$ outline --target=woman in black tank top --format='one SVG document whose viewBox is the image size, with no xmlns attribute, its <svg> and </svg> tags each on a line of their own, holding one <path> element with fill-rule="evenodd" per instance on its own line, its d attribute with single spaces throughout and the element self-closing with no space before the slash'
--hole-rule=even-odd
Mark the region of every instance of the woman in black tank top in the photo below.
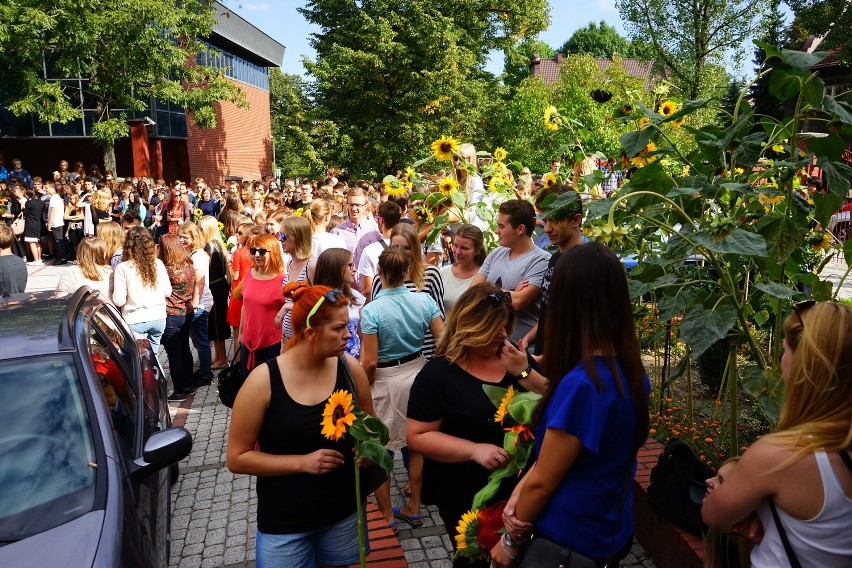
<svg viewBox="0 0 852 568">
<path fill-rule="evenodd" d="M 348 565 L 358 562 L 358 550 L 353 459 L 353 439 L 348 435 L 337 441 L 327 440 L 321 433 L 322 412 L 329 396 L 336 390 L 349 390 L 343 366 L 348 365 L 357 389 L 358 404 L 370 415 L 374 412 L 366 374 L 354 358 L 342 354 L 349 338 L 347 300 L 342 294 L 327 287 L 294 283 L 285 287 L 285 295 L 293 299 L 292 321 L 295 333 L 285 353 L 255 368 L 247 378 L 236 399 L 232 415 L 227 448 L 227 466 L 231 472 L 257 476 L 258 528 L 256 557 L 258 566 L 284 566 Z"/>
</svg>

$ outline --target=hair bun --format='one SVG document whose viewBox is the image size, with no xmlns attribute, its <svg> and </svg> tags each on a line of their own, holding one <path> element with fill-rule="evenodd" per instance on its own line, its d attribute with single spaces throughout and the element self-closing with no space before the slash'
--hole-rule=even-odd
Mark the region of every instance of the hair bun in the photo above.
<svg viewBox="0 0 852 568">
<path fill-rule="evenodd" d="M 283 290 L 283 294 L 285 298 L 292 299 L 295 303 L 304 292 L 308 286 L 306 282 L 302 281 L 296 282 L 291 282 L 284 286 Z"/>
</svg>

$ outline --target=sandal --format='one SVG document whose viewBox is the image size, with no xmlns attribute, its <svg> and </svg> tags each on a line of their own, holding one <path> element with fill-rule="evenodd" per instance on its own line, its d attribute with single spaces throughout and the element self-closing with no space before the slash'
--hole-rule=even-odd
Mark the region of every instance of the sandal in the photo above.
<svg viewBox="0 0 852 568">
<path fill-rule="evenodd" d="M 405 522 L 414 528 L 422 526 L 423 523 L 422 516 L 418 514 L 414 515 L 407 516 L 401 513 L 400 507 L 393 507 L 393 513 L 395 518 Z"/>
<path fill-rule="evenodd" d="M 399 532 L 398 523 L 399 522 L 395 519 L 388 523 L 388 528 L 390 528 L 394 533 L 394 534 L 398 536 Z"/>
</svg>

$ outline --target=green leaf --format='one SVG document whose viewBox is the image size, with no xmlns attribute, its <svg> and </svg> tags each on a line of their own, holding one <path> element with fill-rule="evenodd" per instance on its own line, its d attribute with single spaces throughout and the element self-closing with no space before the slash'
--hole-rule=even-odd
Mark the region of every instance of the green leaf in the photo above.
<svg viewBox="0 0 852 568">
<path fill-rule="evenodd" d="M 665 257 L 672 260 L 683 260 L 695 253 L 695 246 L 680 234 L 676 233 L 669 237 L 664 253 Z M 690 239 L 694 238 L 695 233 L 690 233 L 689 235 Z"/>
<path fill-rule="evenodd" d="M 620 142 L 627 155 L 631 157 L 636 155 L 646 147 L 652 136 L 655 130 L 649 127 L 646 127 L 639 130 L 625 133 L 619 137 Z"/>
<path fill-rule="evenodd" d="M 680 196 L 687 196 L 691 197 L 700 198 L 701 194 L 699 190 L 695 188 L 689 187 L 682 187 L 678 188 L 676 187 L 667 193 L 665 197 L 674 198 Z"/>
<path fill-rule="evenodd" d="M 513 419 L 520 424 L 529 425 L 532 421 L 532 415 L 535 408 L 541 398 L 538 394 L 528 392 L 515 395 L 508 405 L 508 410 Z"/>
<path fill-rule="evenodd" d="M 757 192 L 748 184 L 740 183 L 722 183 L 721 186 L 726 189 L 733 193 L 750 196 L 756 196 Z"/>
<path fill-rule="evenodd" d="M 811 76 L 805 83 L 802 91 L 804 100 L 816 109 L 820 109 L 824 95 L 825 85 L 823 80 L 816 76 Z"/>
<path fill-rule="evenodd" d="M 708 98 L 692 100 L 684 102 L 678 110 L 678 111 L 660 121 L 660 124 L 677 120 L 698 110 L 708 105 L 712 99 Z"/>
<path fill-rule="evenodd" d="M 840 159 L 843 152 L 846 146 L 842 138 L 837 134 L 829 134 L 828 136 L 820 137 L 808 138 L 807 143 L 808 150 L 819 156 L 823 156 L 830 160 L 836 161 Z"/>
<path fill-rule="evenodd" d="M 847 266 L 852 265 L 852 239 L 849 239 L 843 242 L 843 251 L 844 259 L 847 265 Z"/>
<path fill-rule="evenodd" d="M 783 396 L 784 385 L 779 369 L 769 369 L 763 370 L 755 364 L 742 369 L 740 379 L 742 386 L 758 403 L 766 415 L 773 423 L 777 423 L 780 413 Z"/>
<path fill-rule="evenodd" d="M 793 68 L 801 72 L 808 73 L 812 67 L 827 57 L 830 53 L 823 51 L 809 53 L 797 50 L 781 49 L 781 59 Z"/>
<path fill-rule="evenodd" d="M 728 301 L 722 301 L 712 309 L 706 309 L 703 304 L 696 305 L 689 310 L 684 317 L 679 328 L 679 335 L 690 347 L 692 358 L 697 359 L 707 349 L 717 341 L 725 338 L 736 322 L 737 312 L 734 306 Z"/>
<path fill-rule="evenodd" d="M 429 156 L 426 158 L 424 158 L 413 163 L 411 167 L 416 170 L 418 168 L 432 160 L 433 160 L 433 156 Z"/>
<path fill-rule="evenodd" d="M 817 192 L 812 196 L 814 201 L 815 209 L 814 219 L 825 228 L 829 223 L 830 219 L 833 214 L 838 211 L 843 203 L 843 199 L 835 193 L 829 193 L 825 194 Z"/>
<path fill-rule="evenodd" d="M 786 299 L 791 298 L 797 294 L 798 292 L 782 284 L 775 282 L 758 282 L 754 287 L 773 297 L 781 299 Z"/>
<path fill-rule="evenodd" d="M 478 492 L 474 496 L 472 504 L 472 509 L 482 509 L 488 501 L 495 495 L 501 484 L 501 478 L 489 476 L 487 484 Z"/>
<path fill-rule="evenodd" d="M 843 123 L 848 125 L 852 125 L 852 113 L 844 106 L 839 103 L 833 98 L 827 95 L 823 96 L 823 106 L 826 111 L 832 114 Z"/>
<path fill-rule="evenodd" d="M 670 177 L 665 170 L 660 160 L 658 160 L 636 170 L 626 185 L 628 192 L 641 191 L 651 191 L 664 195 L 676 184 Z M 639 203 L 645 203 L 644 198 L 640 198 Z M 631 201 L 631 205 L 638 202 Z"/>
<path fill-rule="evenodd" d="M 721 239 L 714 239 L 705 231 L 699 231 L 695 233 L 695 240 L 698 244 L 711 251 L 728 254 L 737 254 L 745 256 L 757 256 L 762 257 L 767 255 L 766 242 L 763 236 L 740 228 L 734 228 L 727 236 Z"/>
<path fill-rule="evenodd" d="M 685 310 L 695 299 L 695 293 L 688 290 L 683 290 L 673 293 L 665 293 L 658 302 L 659 318 L 660 322 L 667 322 Z"/>
<path fill-rule="evenodd" d="M 833 291 L 833 282 L 826 280 L 819 280 L 811 286 L 811 294 L 813 299 L 817 301 L 828 301 L 832 299 Z"/>
<path fill-rule="evenodd" d="M 790 219 L 777 213 L 764 217 L 758 224 L 758 231 L 765 239 L 768 254 L 777 262 L 782 262 L 787 259 L 794 250 L 800 246 L 808 229 L 806 223 L 799 223 L 794 219 Z"/>
<path fill-rule="evenodd" d="M 765 60 L 767 61 L 775 57 L 781 59 L 782 55 L 781 50 L 777 47 L 767 42 L 758 40 L 753 40 L 754 44 L 762 49 L 766 55 L 765 56 Z"/>
<path fill-rule="evenodd" d="M 769 93 L 784 103 L 799 93 L 804 77 L 794 73 L 791 73 L 781 69 L 775 69 L 769 76 Z"/>
<path fill-rule="evenodd" d="M 493 385 L 486 385 L 488 384 L 482 386 L 484 392 L 489 399 L 495 407 L 495 409 L 499 407 L 508 390 L 507 388 L 498 387 Z"/>
<path fill-rule="evenodd" d="M 820 157 L 817 161 L 817 166 L 822 168 L 828 182 L 829 190 L 844 199 L 850 186 L 850 178 L 852 178 L 852 168 L 843 163 L 830 161 L 824 157 Z"/>
<path fill-rule="evenodd" d="M 381 467 L 387 472 L 390 473 L 393 469 L 393 462 L 387 450 L 380 444 L 373 442 L 362 442 L 357 445 L 357 454 L 361 457 L 367 458 Z"/>
</svg>

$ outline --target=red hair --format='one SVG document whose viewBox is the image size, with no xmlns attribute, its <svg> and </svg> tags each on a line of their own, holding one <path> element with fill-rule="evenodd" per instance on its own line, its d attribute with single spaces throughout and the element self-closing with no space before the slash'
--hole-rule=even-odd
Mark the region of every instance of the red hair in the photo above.
<svg viewBox="0 0 852 568">
<path fill-rule="evenodd" d="M 248 242 L 248 246 L 252 248 L 266 248 L 268 257 L 268 266 L 269 270 L 276 274 L 281 274 L 284 270 L 284 262 L 282 257 L 280 244 L 277 238 L 268 234 L 262 234 L 249 237 Z"/>
<path fill-rule="evenodd" d="M 293 300 L 293 305 L 291 316 L 291 324 L 295 335 L 288 341 L 288 348 L 295 346 L 306 329 L 306 321 L 310 312 L 323 296 L 333 289 L 329 287 L 320 285 L 308 286 L 305 281 L 288 283 L 283 290 L 284 297 Z M 329 313 L 332 309 L 349 303 L 346 297 L 341 293 L 336 303 L 325 299 L 311 318 L 311 326 L 315 327 L 326 323 L 330 317 Z"/>
</svg>

